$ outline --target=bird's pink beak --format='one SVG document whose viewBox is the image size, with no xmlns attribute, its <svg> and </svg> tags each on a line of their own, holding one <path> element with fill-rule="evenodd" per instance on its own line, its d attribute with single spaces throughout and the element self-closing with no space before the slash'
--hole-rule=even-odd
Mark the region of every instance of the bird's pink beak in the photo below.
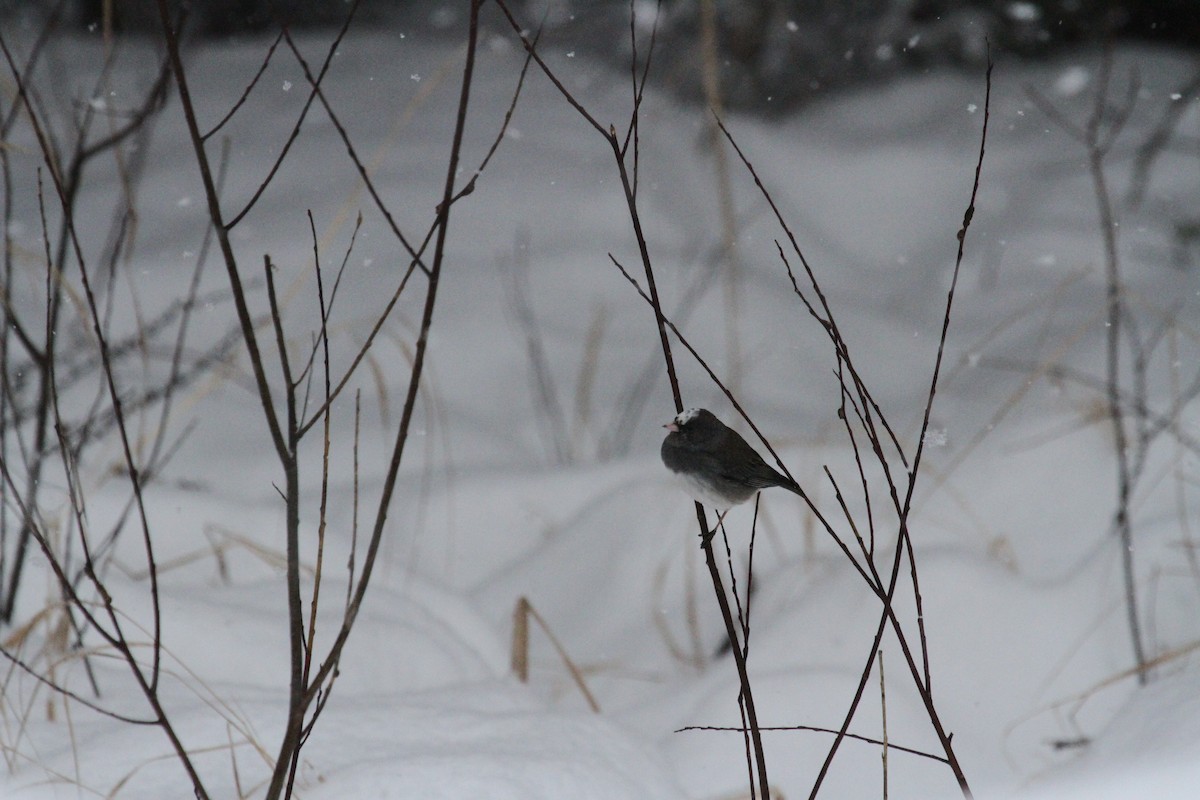
<svg viewBox="0 0 1200 800">
<path fill-rule="evenodd" d="M 662 426 L 671 432 L 678 432 L 679 429 L 677 424 L 673 421 Z"/>
</svg>

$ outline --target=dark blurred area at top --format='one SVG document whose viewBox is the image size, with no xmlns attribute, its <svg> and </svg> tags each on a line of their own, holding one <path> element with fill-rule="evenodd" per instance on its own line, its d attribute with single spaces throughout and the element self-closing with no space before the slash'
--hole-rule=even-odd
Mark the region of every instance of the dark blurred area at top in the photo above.
<svg viewBox="0 0 1200 800">
<path fill-rule="evenodd" d="M 1200 50 L 1200 0 L 800 0 L 714 0 L 722 93 L 728 105 L 767 112 L 785 110 L 831 90 L 940 66 L 974 66 L 984 62 L 989 44 L 994 56 L 1043 57 L 1110 38 Z M 509 0 L 509 7 L 532 28 L 544 22 L 542 47 L 590 54 L 623 68 L 629 63 L 630 0 Z M 254 36 L 273 31 L 282 21 L 294 28 L 321 28 L 340 24 L 352 5 L 349 0 L 169 0 L 173 9 L 185 8 L 192 37 L 221 38 Z M 685 98 L 701 98 L 702 46 L 700 0 L 632 0 L 642 57 L 658 8 L 654 78 Z M 156 0 L 60 0 L 56 2 L 0 0 L 0 18 L 7 27 L 17 21 L 32 26 L 60 5 L 64 26 L 79 30 L 153 34 L 158 31 Z M 468 0 L 360 0 L 354 25 L 359 28 L 389 28 L 438 36 L 461 36 Z M 485 21 L 492 32 L 507 35 L 507 26 L 493 4 L 485 3 Z"/>
</svg>

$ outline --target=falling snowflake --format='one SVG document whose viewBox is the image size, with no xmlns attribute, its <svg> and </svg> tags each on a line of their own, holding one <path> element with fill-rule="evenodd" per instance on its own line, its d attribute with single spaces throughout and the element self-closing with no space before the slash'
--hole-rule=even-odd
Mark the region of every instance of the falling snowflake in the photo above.
<svg viewBox="0 0 1200 800">
<path fill-rule="evenodd" d="M 1071 97 L 1077 95 L 1087 87 L 1090 81 L 1090 73 L 1086 68 L 1079 66 L 1067 67 L 1054 83 L 1055 92 L 1064 97 Z"/>
</svg>

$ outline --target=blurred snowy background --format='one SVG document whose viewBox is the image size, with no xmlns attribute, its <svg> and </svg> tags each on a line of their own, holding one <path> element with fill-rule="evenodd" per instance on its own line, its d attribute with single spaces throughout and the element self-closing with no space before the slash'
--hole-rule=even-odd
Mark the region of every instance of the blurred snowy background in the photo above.
<svg viewBox="0 0 1200 800">
<path fill-rule="evenodd" d="M 1194 383 L 1200 370 L 1200 110 L 1197 53 L 1147 33 L 1140 5 L 1104 24 L 1101 3 L 865 3 L 846 20 L 819 3 L 718 4 L 727 126 L 759 171 L 822 283 L 862 371 L 907 448 L 918 433 L 983 120 L 982 40 L 994 44 L 991 130 L 912 522 L 937 706 L 978 797 L 1193 797 L 1200 782 L 1200 568 L 1195 550 L 1200 466 Z M 611 152 L 535 68 L 494 158 L 472 194 L 455 205 L 424 383 L 375 575 L 330 698 L 302 754 L 298 798 L 731 798 L 747 791 L 740 735 L 677 728 L 739 725 L 737 678 L 699 551 L 693 509 L 659 463 L 660 426 L 674 415 L 652 313 L 610 263 L 639 263 Z M 169 372 L 172 339 L 144 335 L 203 271 L 184 361 L 195 366 L 165 423 L 174 453 L 145 493 L 160 569 L 165 704 L 214 797 L 261 796 L 287 710 L 288 662 L 281 484 L 216 252 L 205 244 L 206 202 L 174 87 L 129 147 L 90 161 L 72 204 L 84 258 L 115 276 L 101 298 L 134 355 L 117 363 L 117 381 L 135 395 Z M 724 189 L 703 98 L 695 8 L 668 2 L 639 126 L 640 206 L 664 308 L 736 394 L 826 515 L 840 519 L 824 465 L 846 486 L 858 479 L 837 415 L 839 391 L 828 341 L 796 300 L 774 247 L 780 232 L 753 181 L 727 151 Z M 270 255 L 294 359 L 308 352 L 317 328 L 310 211 L 327 282 L 350 250 L 329 332 L 333 361 L 344 365 L 364 343 L 408 262 L 319 105 L 309 115 L 273 182 L 231 235 L 258 318 L 268 311 L 261 259 Z M 460 4 L 372 4 L 337 48 L 322 88 L 401 230 L 419 241 L 440 202 L 462 68 L 465 14 Z M 761 725 L 839 727 L 869 653 L 880 605 L 795 496 L 767 491 L 757 521 L 750 667 Z M 7 663 L 0 711 L 0 797 L 191 797 L 191 786 L 160 730 L 104 718 Z M 356 379 L 363 410 L 355 476 L 353 397 L 336 404 L 319 644 L 339 625 L 357 496 L 376 497 L 405 389 L 422 294 L 405 294 Z M 129 36 L 109 39 L 102 2 L 63 23 L 27 80 L 66 151 L 81 113 L 117 125 L 157 77 L 162 45 L 126 7 Z M 1103 165 L 1116 217 L 1126 336 L 1120 380 L 1137 473 L 1130 502 L 1142 671 L 1132 650 L 1121 550 L 1116 536 L 1117 470 L 1106 403 L 1106 255 L 1087 150 L 1062 123 L 1085 128 L 1103 78 L 1100 31 L 1121 28 L 1109 67 L 1107 125 L 1129 109 Z M 4 648 L 86 699 L 133 717 L 148 713 L 121 662 L 63 620 L 60 589 L 39 552 L 5 601 Z M 10 69 L 4 77 L 7 314 L 40 336 L 48 285 L 38 180 L 52 227 L 61 216 Z M 521 5 L 531 26 L 546 16 L 541 52 L 587 109 L 622 130 L 630 115 L 628 5 Z M 303 70 L 282 44 L 242 108 L 208 147 L 229 152 L 221 197 L 235 211 L 251 200 L 310 98 Z M 229 31 L 214 3 L 184 59 L 201 122 L 212 127 L 240 99 L 278 29 Z M 524 60 L 519 42 L 493 5 L 486 6 L 462 172 L 467 178 L 497 135 Z M 14 334 L 5 344 L 5 581 L 11 569 L 31 451 L 30 364 Z M 108 427 L 73 467 L 93 530 L 107 531 L 130 513 L 119 441 Z M 62 397 L 68 416 L 106 404 L 74 268 L 69 272 L 59 343 L 79 378 Z M 135 638 L 147 642 L 151 617 L 141 539 L 129 530 L 104 557 L 104 577 Z M 807 796 L 832 738 L 820 732 L 766 732 L 771 782 L 787 798 Z M 894 642 L 885 638 L 887 739 L 895 745 L 939 752 Z M 820 791 L 827 797 L 884 797 L 879 747 L 846 741 Z M 946 765 L 891 749 L 886 766 L 889 798 L 958 797 Z M 593 713 L 546 635 L 531 632 L 527 685 L 510 675 L 510 641 L 519 598 L 527 598 L 580 671 L 600 711 Z M 39 516 L 57 537 L 76 536 L 62 464 L 41 475 Z M 2 35 L 19 64 L 34 48 L 45 17 L 9 5 Z M 701 369 L 678 353 L 685 402 L 736 417 Z M 320 448 L 304 475 L 303 564 L 314 565 Z M 753 509 L 741 507 L 726 518 L 741 591 Z M 319 65 L 336 34 L 319 19 L 296 35 L 308 63 Z M 873 679 L 850 732 L 880 737 L 882 704 Z M 637 1 L 633 27 L 646 48 L 656 4 Z M 113 219 L 137 225 L 129 247 L 111 254 Z M 161 418 L 148 397 L 136 433 L 149 440 Z"/>
</svg>

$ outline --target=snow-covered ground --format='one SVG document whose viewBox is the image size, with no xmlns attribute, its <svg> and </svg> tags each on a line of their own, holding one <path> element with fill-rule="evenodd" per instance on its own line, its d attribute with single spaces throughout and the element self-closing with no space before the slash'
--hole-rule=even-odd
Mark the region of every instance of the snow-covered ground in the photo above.
<svg viewBox="0 0 1200 800">
<path fill-rule="evenodd" d="M 456 205 L 419 414 L 374 579 L 331 698 L 303 752 L 298 798 L 723 798 L 746 788 L 742 737 L 679 727 L 739 725 L 736 675 L 697 544 L 693 510 L 659 463 L 660 425 L 674 415 L 651 313 L 608 261 L 637 265 L 636 248 L 609 149 L 540 75 L 532 72 L 508 133 L 474 194 Z M 1090 112 L 1098 55 L 1082 53 L 1035 67 L 1001 60 L 994 75 L 992 126 L 913 523 L 936 700 L 971 785 L 979 797 L 1193 797 L 1200 780 L 1200 670 L 1189 653 L 1166 658 L 1143 689 L 1134 681 L 1113 515 L 1116 480 L 1111 435 L 1098 391 L 1051 375 L 1055 364 L 1103 376 L 1104 260 L 1084 151 L 1028 100 L 1031 86 L 1077 122 Z M 777 121 L 728 119 L 814 265 L 865 377 L 909 448 L 919 423 L 982 125 L 983 75 L 938 73 L 839 96 Z M 261 791 L 286 715 L 288 667 L 278 472 L 242 358 L 189 390 L 172 423 L 196 427 L 147 501 L 161 564 L 182 560 L 161 576 L 168 709 L 216 798 Z M 737 374 L 737 395 L 821 507 L 840 519 L 822 465 L 853 482 L 828 341 L 794 298 L 774 248 L 780 233 L 748 176 L 734 164 L 739 275 L 731 302 L 719 250 L 717 183 L 702 112 L 651 90 L 640 121 L 640 205 L 664 305 L 719 375 Z M 761 725 L 839 727 L 867 657 L 880 606 L 794 496 L 765 492 L 756 547 L 751 669 Z M 365 337 L 407 260 L 367 197 L 329 119 L 316 109 L 276 180 L 233 238 L 251 280 L 267 252 L 277 266 L 293 347 L 304 353 L 313 332 L 310 209 L 330 272 L 341 261 L 358 211 L 365 217 L 334 312 L 334 358 L 344 364 Z M 419 240 L 440 197 L 458 87 L 461 49 L 423 34 L 355 33 L 342 43 L 324 87 L 403 231 Z M 190 797 L 190 788 L 161 731 L 103 718 L 13 671 L 3 691 L 1 797 Z M 1197 208 L 1196 156 L 1165 154 L 1139 210 L 1119 205 L 1122 265 L 1129 298 L 1146 330 L 1173 318 L 1150 365 L 1155 407 L 1169 409 L 1173 373 L 1185 387 L 1197 370 L 1196 247 L 1182 265 L 1170 233 Z M 1183 651 L 1200 638 L 1200 578 L 1188 569 L 1198 456 L 1161 439 L 1133 501 L 1141 614 L 1151 658 Z M 138 245 L 128 268 L 143 306 L 164 305 L 186 282 L 205 228 L 204 196 L 174 97 L 156 124 L 139 199 Z M 262 178 L 306 98 L 304 74 L 282 49 L 232 125 L 227 206 L 240 209 Z M 370 515 L 398 414 L 423 292 L 411 291 L 364 374 L 359 493 Z M 1196 98 L 1170 99 L 1195 68 L 1177 54 L 1124 48 L 1113 71 L 1119 98 L 1134 66 L 1141 78 L 1137 109 L 1111 157 L 1114 193 L 1124 195 L 1132 151 L 1171 102 L 1191 102 L 1181 131 L 1200 131 Z M 352 399 L 337 414 L 321 628 L 328 637 L 339 620 L 352 516 Z M 481 50 L 463 169 L 473 170 L 499 127 L 523 58 L 493 19 Z M 196 47 L 188 65 L 200 114 L 212 124 L 239 96 L 269 41 Z M 556 41 L 546 53 L 591 111 L 619 128 L 628 120 L 629 82 Z M 806 797 L 831 737 L 792 730 L 765 734 L 771 781 L 786 797 Z M 928 721 L 893 642 L 885 638 L 888 740 L 938 753 Z M 602 713 L 592 714 L 546 637 L 534 628 L 529 686 L 509 675 L 511 615 L 525 596 L 583 672 Z M 827 797 L 882 797 L 883 768 L 876 746 L 846 741 L 822 790 Z M 887 761 L 889 798 L 955 797 L 958 789 L 944 764 L 892 750 Z M 98 254 L 119 182 L 111 160 L 97 166 L 78 205 L 84 244 Z M 19 245 L 40 253 L 34 143 L 25 129 L 16 143 Z M 99 42 L 63 39 L 53 46 L 70 79 L 55 90 L 64 102 L 91 97 Z M 104 707 L 146 714 L 120 663 L 93 657 Z M 84 478 L 96 527 L 124 504 L 126 488 L 97 462 Z M 733 421 L 730 406 L 698 367 L 680 357 L 684 400 Z M 115 568 L 107 576 L 117 604 L 142 626 L 150 620 L 145 580 Z M 535 388 L 529 336 L 538 340 L 564 422 L 557 433 Z M 204 308 L 195 346 L 218 340 L 233 324 L 228 302 Z M 850 731 L 880 736 L 879 682 L 873 679 Z M 142 87 L 154 74 L 151 52 L 121 60 L 116 84 Z M 312 444 L 304 561 L 314 563 L 318 449 Z M 22 597 L 29 618 L 56 593 L 40 562 Z M 744 563 L 751 511 L 737 508 L 727 519 L 737 563 Z M 90 697 L 81 659 L 58 664 L 55 678 Z M 134 572 L 142 563 L 137 537 L 127 535 L 116 558 Z M 522 325 L 513 297 L 523 283 L 535 326 Z M 328 36 L 303 39 L 310 62 L 322 57 Z M 216 291 L 226 278 L 213 257 L 203 283 Z M 630 389 L 649 363 L 653 380 L 639 393 Z"/>
</svg>

